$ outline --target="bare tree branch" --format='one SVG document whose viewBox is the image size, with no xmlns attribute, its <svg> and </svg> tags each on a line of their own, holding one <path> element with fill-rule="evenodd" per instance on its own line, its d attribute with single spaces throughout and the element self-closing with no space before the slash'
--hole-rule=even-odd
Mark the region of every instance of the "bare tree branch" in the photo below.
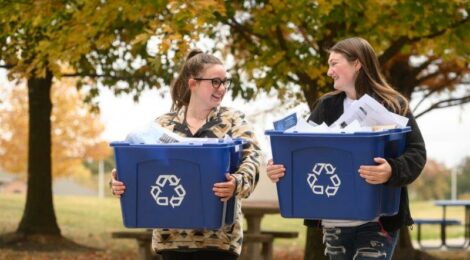
<svg viewBox="0 0 470 260">
<path fill-rule="evenodd" d="M 437 57 L 428 57 L 428 60 L 424 62 L 420 65 L 417 67 L 413 68 L 412 73 L 413 76 L 416 77 L 417 77 L 418 74 L 425 69 L 436 60 L 439 58 Z"/>
<path fill-rule="evenodd" d="M 119 80 L 125 80 L 134 79 L 141 80 L 148 79 L 148 77 L 147 75 L 135 74 L 131 74 L 127 76 L 115 76 L 103 74 L 95 74 L 71 73 L 60 74 L 61 77 L 69 77 L 67 78 L 74 77 L 79 77 L 84 78 L 82 77 L 97 78 L 103 78 Z"/>
<path fill-rule="evenodd" d="M 288 75 L 286 76 L 287 78 L 288 79 L 292 82 L 297 83 L 295 84 L 301 85 L 302 82 L 298 79 L 296 79 L 293 77 Z"/>
<path fill-rule="evenodd" d="M 2 64 L 4 65 L 0 65 L 0 68 L 9 69 L 13 68 L 15 66 L 8 64 Z"/>
<path fill-rule="evenodd" d="M 260 39 L 263 38 L 263 35 L 258 34 L 253 31 L 250 27 L 244 26 L 236 21 L 235 18 L 236 17 L 222 18 L 221 16 L 222 23 L 224 23 L 232 28 L 236 29 L 245 39 L 246 40 L 249 42 L 253 41 L 254 40 L 250 37 L 248 36 L 255 36 Z"/>
<path fill-rule="evenodd" d="M 416 111 L 419 106 L 428 98 L 438 90 L 434 89 L 433 90 L 429 90 L 429 92 L 425 94 L 422 98 L 413 109 L 413 112 Z"/>
<path fill-rule="evenodd" d="M 283 35 L 282 30 L 278 24 L 276 27 L 276 37 L 278 40 L 279 44 L 281 48 L 282 49 L 286 51 L 287 51 L 287 45 Z"/>
<path fill-rule="evenodd" d="M 443 72 L 439 70 L 435 71 L 437 72 L 431 73 L 429 74 L 417 79 L 416 84 L 417 85 L 422 85 L 423 83 L 424 82 L 428 80 L 436 77 L 442 74 L 443 74 Z"/>
<path fill-rule="evenodd" d="M 402 36 L 392 43 L 391 44 L 388 49 L 385 50 L 379 57 L 379 62 L 381 65 L 382 66 L 392 58 L 407 42 L 408 44 L 408 38 L 403 36 Z"/>
<path fill-rule="evenodd" d="M 423 115 L 435 109 L 440 109 L 444 108 L 451 107 L 467 103 L 468 102 L 470 102 L 470 95 L 468 95 L 463 97 L 457 98 L 452 98 L 444 100 L 442 100 L 433 104 L 427 108 L 427 109 L 416 115 L 415 114 L 415 118 L 418 118 Z"/>
<path fill-rule="evenodd" d="M 462 78 L 461 75 L 457 74 L 457 75 L 455 78 L 451 79 L 446 78 L 446 80 L 443 79 L 436 83 L 432 84 L 431 88 L 438 90 L 438 91 L 443 90 L 452 86 L 456 84 L 462 84 L 461 79 Z M 421 84 L 425 82 L 424 80 L 419 80 L 417 84 L 418 85 L 423 85 Z M 434 74 L 433 77 L 436 77 L 443 73 L 442 72 L 440 73 Z"/>
<path fill-rule="evenodd" d="M 298 31 L 300 32 L 303 37 L 304 41 L 308 43 L 308 45 L 312 47 L 316 52 L 319 52 L 319 48 L 317 42 L 312 42 L 309 38 L 309 36 L 307 32 L 308 31 L 307 29 L 308 27 L 306 23 L 304 22 L 302 22 L 300 26 L 297 27 Z"/>
</svg>

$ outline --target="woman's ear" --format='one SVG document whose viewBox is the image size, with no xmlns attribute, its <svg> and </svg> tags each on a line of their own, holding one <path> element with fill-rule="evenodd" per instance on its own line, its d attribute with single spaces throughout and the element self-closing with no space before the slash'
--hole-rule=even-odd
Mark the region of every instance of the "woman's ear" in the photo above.
<svg viewBox="0 0 470 260">
<path fill-rule="evenodd" d="M 361 70 L 362 65 L 358 59 L 355 61 L 355 65 L 354 65 L 356 73 L 357 72 L 359 72 L 360 68 Z"/>
<path fill-rule="evenodd" d="M 190 78 L 188 81 L 188 85 L 190 90 L 195 87 L 196 87 L 197 83 L 198 82 L 194 79 Z"/>
</svg>

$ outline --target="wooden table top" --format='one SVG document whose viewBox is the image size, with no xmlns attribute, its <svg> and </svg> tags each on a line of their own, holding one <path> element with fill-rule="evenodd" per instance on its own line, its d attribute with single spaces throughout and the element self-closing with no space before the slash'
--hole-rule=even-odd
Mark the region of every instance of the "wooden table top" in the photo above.
<svg viewBox="0 0 470 260">
<path fill-rule="evenodd" d="M 248 214 L 276 214 L 280 212 L 279 205 L 277 201 L 267 200 L 244 200 L 246 201 L 242 201 L 242 211 L 245 215 Z"/>
</svg>

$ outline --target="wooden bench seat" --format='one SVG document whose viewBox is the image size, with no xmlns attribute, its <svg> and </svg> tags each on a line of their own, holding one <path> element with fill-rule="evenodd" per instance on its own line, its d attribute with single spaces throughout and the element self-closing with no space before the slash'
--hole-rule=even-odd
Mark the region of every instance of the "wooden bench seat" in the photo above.
<svg viewBox="0 0 470 260">
<path fill-rule="evenodd" d="M 262 234 L 267 234 L 271 235 L 275 238 L 297 238 L 299 235 L 299 233 L 294 231 L 262 231 Z"/>
<path fill-rule="evenodd" d="M 243 239 L 243 241 L 248 243 L 253 242 L 262 242 L 260 243 L 267 242 L 271 242 L 274 238 L 272 235 L 268 234 L 246 234 L 245 232 Z"/>
</svg>

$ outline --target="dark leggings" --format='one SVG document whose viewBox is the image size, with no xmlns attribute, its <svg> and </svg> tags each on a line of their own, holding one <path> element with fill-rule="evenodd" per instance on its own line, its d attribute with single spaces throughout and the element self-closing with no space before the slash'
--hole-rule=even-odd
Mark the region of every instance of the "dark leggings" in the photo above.
<svg viewBox="0 0 470 260">
<path fill-rule="evenodd" d="M 204 250 L 200 250 L 192 252 L 183 252 L 179 251 L 165 250 L 158 253 L 162 256 L 162 260 L 237 260 L 238 256 L 233 253 L 226 251 Z"/>
</svg>

